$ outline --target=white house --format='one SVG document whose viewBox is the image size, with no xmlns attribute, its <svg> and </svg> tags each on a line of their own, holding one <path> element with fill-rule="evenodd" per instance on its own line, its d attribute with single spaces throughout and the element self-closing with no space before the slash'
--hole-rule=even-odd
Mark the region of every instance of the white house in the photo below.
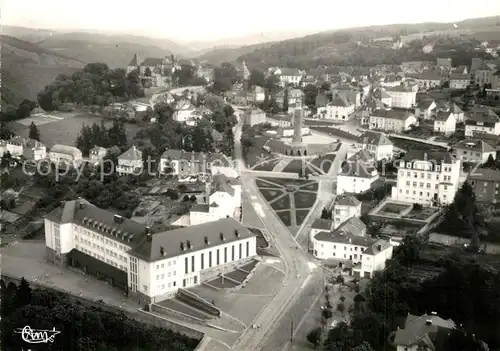
<svg viewBox="0 0 500 351">
<path fill-rule="evenodd" d="M 476 164 L 479 163 L 483 164 L 488 160 L 490 156 L 496 159 L 496 150 L 491 146 L 487 143 L 482 140 L 474 139 L 467 139 L 461 141 L 452 146 L 454 156 L 463 162 L 467 162 Z"/>
<path fill-rule="evenodd" d="M 419 150 L 410 150 L 399 163 L 398 167 L 397 186 L 393 187 L 391 197 L 394 200 L 409 203 L 418 203 L 424 205 L 448 204 L 452 202 L 459 186 L 459 182 L 461 167 L 461 161 L 452 156 L 449 152 L 426 152 Z"/>
<path fill-rule="evenodd" d="M 192 117 L 195 112 L 196 108 L 192 105 L 190 101 L 186 100 L 183 100 L 179 101 L 176 107 L 173 117 L 174 120 L 180 122 L 184 122 L 188 121 Z"/>
<path fill-rule="evenodd" d="M 236 212 L 241 206 L 241 183 L 236 178 L 229 178 L 222 174 L 218 174 L 213 177 L 211 183 L 206 183 L 205 203 L 201 204 L 197 204 L 190 210 L 190 225 L 196 225 L 225 218 L 232 218 L 235 216 Z"/>
<path fill-rule="evenodd" d="M 415 114 L 417 118 L 421 118 L 425 120 L 430 120 L 433 114 L 433 113 L 437 106 L 434 100 L 429 100 L 419 103 L 415 110 Z"/>
<path fill-rule="evenodd" d="M 141 304 L 158 302 L 175 296 L 181 289 L 198 285 L 222 272 L 230 270 L 256 256 L 256 235 L 231 218 L 162 232 L 154 233 L 145 225 L 101 209 L 81 199 L 64 203 L 45 217 L 45 232 L 46 252 L 48 261 L 57 264 L 79 267 L 87 273 L 106 279 L 113 285 L 121 287 L 132 297 L 137 298 Z"/>
<path fill-rule="evenodd" d="M 384 130 L 382 131 L 400 133 L 406 131 L 410 129 L 412 125 L 418 125 L 418 122 L 414 114 L 410 112 L 402 110 L 394 110 L 376 109 L 371 112 L 369 122 L 369 129 Z"/>
<path fill-rule="evenodd" d="M 391 104 L 393 108 L 397 108 L 410 109 L 415 106 L 416 102 L 416 96 L 417 92 L 413 90 L 409 87 L 402 85 L 390 88 L 386 88 L 386 93 L 391 96 Z"/>
<path fill-rule="evenodd" d="M 96 164 L 100 164 L 107 155 L 108 152 L 107 149 L 99 146 L 94 146 L 89 152 L 89 159 L 90 163 L 96 165 Z"/>
<path fill-rule="evenodd" d="M 454 114 L 450 111 L 446 112 L 447 111 L 438 111 L 436 114 L 433 126 L 433 131 L 437 133 L 442 133 L 445 135 L 450 135 L 455 133 L 456 127 L 456 119 Z"/>
<path fill-rule="evenodd" d="M 142 152 L 134 145 L 129 149 L 118 157 L 118 164 L 116 167 L 116 171 L 119 175 L 123 175 L 128 174 L 138 175 L 142 174 L 143 169 L 144 165 L 142 158 Z"/>
<path fill-rule="evenodd" d="M 366 131 L 359 136 L 355 144 L 356 149 L 361 150 L 367 150 L 370 154 L 374 156 L 375 161 L 386 160 L 391 160 L 393 156 L 394 149 L 393 144 L 389 138 L 385 134 L 377 132 L 371 131 Z"/>
<path fill-rule="evenodd" d="M 248 103 L 254 103 L 256 104 L 264 102 L 266 94 L 264 88 L 263 88 L 259 86 L 253 86 L 247 94 L 247 99 Z"/>
<path fill-rule="evenodd" d="M 326 119 L 338 121 L 347 121 L 353 113 L 355 109 L 355 104 L 342 95 L 336 95 L 331 102 L 324 107 L 318 108 L 318 116 L 323 119 Z"/>
<path fill-rule="evenodd" d="M 160 159 L 160 174 L 170 174 L 182 178 L 194 176 L 196 177 L 200 176 L 215 175 L 220 173 L 230 178 L 235 178 L 238 176 L 236 171 L 233 167 L 232 160 L 228 159 L 223 153 L 205 153 L 187 152 L 183 150 L 179 150 L 167 149 L 162 155 Z"/>
<path fill-rule="evenodd" d="M 456 326 L 452 319 L 448 319 L 446 320 L 440 317 L 434 311 L 429 315 L 425 314 L 420 316 L 414 315 L 408 313 L 404 324 L 404 328 L 398 330 L 394 332 L 394 338 L 393 345 L 398 351 L 436 350 L 436 337 L 439 335 L 445 335 L 450 333 L 454 330 Z"/>
<path fill-rule="evenodd" d="M 38 161 L 46 158 L 46 149 L 45 145 L 38 141 L 33 139 L 25 139 L 19 136 L 15 136 L 6 142 L 5 146 L 6 150 L 10 153 L 12 158 L 20 158 L 21 156 L 28 160 Z"/>
<path fill-rule="evenodd" d="M 51 162 L 57 165 L 63 166 L 67 166 L 78 167 L 83 161 L 83 157 L 81 151 L 75 147 L 71 146 L 56 144 L 50 149 L 49 154 L 49 158 Z"/>
<path fill-rule="evenodd" d="M 346 193 L 362 193 L 370 189 L 373 182 L 379 178 L 379 175 L 372 161 L 367 161 L 358 157 L 357 153 L 347 161 L 346 161 L 337 177 L 337 194 L 340 195 Z"/>
<path fill-rule="evenodd" d="M 489 108 L 473 108 L 468 114 L 465 123 L 465 137 L 472 137 L 478 134 L 487 134 L 500 135 L 500 118 L 494 111 Z"/>
<path fill-rule="evenodd" d="M 411 78 L 415 80 L 417 83 L 420 89 L 424 90 L 429 89 L 436 88 L 440 87 L 442 83 L 442 79 L 440 75 L 436 72 L 428 71 L 429 72 L 424 72 L 420 74 L 412 76 Z"/>
<path fill-rule="evenodd" d="M 281 85 L 284 86 L 288 84 L 298 85 L 302 79 L 302 73 L 297 69 L 285 68 L 281 68 L 280 70 L 279 68 L 279 73 L 275 71 L 275 74 L 279 74 L 279 77 Z"/>
<path fill-rule="evenodd" d="M 357 218 L 361 216 L 361 202 L 357 198 L 352 195 L 348 194 L 343 194 L 336 197 L 334 204 L 333 213 L 333 229 L 337 228 L 343 223 L 352 218 Z"/>
<path fill-rule="evenodd" d="M 387 75 L 380 83 L 381 86 L 384 87 L 395 87 L 401 85 L 402 81 L 402 80 L 401 76 L 392 74 L 391 75 Z"/>
<path fill-rule="evenodd" d="M 387 241 L 364 236 L 360 235 L 356 226 L 351 226 L 351 221 L 360 221 L 356 218 L 352 218 L 343 224 L 332 232 L 323 231 L 315 235 L 312 243 L 314 256 L 319 259 L 333 259 L 341 261 L 342 263 L 351 262 L 352 266 L 353 275 L 358 278 L 372 278 L 374 272 L 383 270 L 387 260 L 392 258 L 393 246 Z"/>
</svg>

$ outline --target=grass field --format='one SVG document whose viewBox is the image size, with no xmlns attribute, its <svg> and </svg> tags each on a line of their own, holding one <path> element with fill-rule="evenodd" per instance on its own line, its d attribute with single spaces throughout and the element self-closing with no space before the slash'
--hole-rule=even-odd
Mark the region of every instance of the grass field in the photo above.
<svg viewBox="0 0 500 351">
<path fill-rule="evenodd" d="M 281 185 L 278 185 L 270 183 L 267 182 L 262 179 L 259 179 L 259 178 L 255 180 L 257 187 L 262 188 L 281 188 Z"/>
<path fill-rule="evenodd" d="M 310 174 L 314 172 L 310 169 L 308 162 L 305 160 L 292 160 L 282 171 L 282 172 L 289 173 L 297 173 L 300 171 L 304 174 Z"/>
<path fill-rule="evenodd" d="M 286 178 L 271 178 L 263 177 L 262 180 L 267 180 L 277 184 L 280 184 L 284 186 L 290 185 L 301 186 L 307 184 L 311 182 L 310 180 L 290 179 Z"/>
<path fill-rule="evenodd" d="M 305 208 L 309 208 L 313 206 L 316 200 L 317 194 L 315 193 L 297 191 L 297 192 L 294 193 L 295 203 L 295 207 L 298 209 Z"/>
<path fill-rule="evenodd" d="M 74 145 L 77 137 L 83 125 L 91 125 L 94 123 L 100 124 L 103 118 L 97 116 L 93 116 L 85 113 L 80 113 L 73 116 L 68 116 L 63 119 L 41 124 L 37 126 L 40 132 L 41 141 L 46 145 L 47 149 L 49 149 L 55 144 Z M 14 122 L 10 124 L 15 133 L 25 138 L 29 137 L 29 127 L 19 122 Z M 126 132 L 129 143 L 133 143 L 133 138 L 139 129 L 138 125 L 132 124 L 126 124 Z M 113 121 L 105 119 L 105 125 L 109 127 Z"/>
<path fill-rule="evenodd" d="M 278 158 L 274 159 L 272 159 L 268 161 L 263 162 L 252 167 L 252 170 L 267 171 L 273 171 L 274 167 L 280 162 L 280 159 Z"/>
<path fill-rule="evenodd" d="M 261 158 L 273 158 L 272 154 L 265 150 L 263 147 L 269 139 L 269 138 L 263 136 L 259 136 L 254 139 L 255 141 L 254 146 L 247 151 L 244 156 L 247 166 L 251 168 L 257 164 Z"/>
<path fill-rule="evenodd" d="M 309 214 L 309 209 L 305 210 L 296 210 L 295 212 L 297 225 L 300 226 L 303 222 L 307 216 L 308 212 Z"/>
<path fill-rule="evenodd" d="M 288 209 L 290 209 L 291 201 L 290 202 L 290 197 L 287 193 L 287 195 L 282 197 L 275 201 L 271 203 L 271 208 L 272 206 L 273 210 L 278 211 Z"/>
<path fill-rule="evenodd" d="M 273 190 L 269 189 L 259 189 L 259 190 L 265 199 L 269 202 L 275 199 L 279 196 L 283 194 L 283 191 L 280 189 Z"/>
<path fill-rule="evenodd" d="M 400 149 L 402 149 L 408 152 L 410 150 L 416 150 L 437 151 L 443 151 L 446 149 L 445 148 L 438 146 L 428 144 L 421 142 L 410 140 L 394 137 L 389 137 L 389 139 L 393 142 L 394 146 Z"/>
<path fill-rule="evenodd" d="M 311 163 L 315 166 L 323 170 L 324 173 L 328 173 L 332 164 L 335 159 L 336 155 L 334 154 L 328 154 L 316 159 L 315 159 L 310 162 Z"/>
<path fill-rule="evenodd" d="M 301 191 L 302 190 L 317 191 L 318 190 L 318 186 L 319 186 L 317 182 L 315 182 L 310 184 L 309 184 L 301 187 Z"/>
<path fill-rule="evenodd" d="M 280 212 L 277 212 L 278 217 L 279 217 L 284 224 L 284 225 L 288 227 L 291 226 L 291 218 L 290 211 L 284 211 Z"/>
</svg>

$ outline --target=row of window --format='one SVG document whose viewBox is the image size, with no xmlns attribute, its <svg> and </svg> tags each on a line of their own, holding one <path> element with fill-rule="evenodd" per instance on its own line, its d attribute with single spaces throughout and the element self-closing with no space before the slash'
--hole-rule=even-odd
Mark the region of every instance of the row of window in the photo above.
<svg viewBox="0 0 500 351">
<path fill-rule="evenodd" d="M 81 233 L 90 237 L 98 241 L 104 242 L 106 244 L 114 247 L 117 248 L 122 251 L 126 251 L 128 249 L 126 246 L 119 244 L 116 242 L 103 237 L 102 235 L 94 233 L 88 230 L 76 225 L 73 225 L 73 230 L 78 233 Z"/>
<path fill-rule="evenodd" d="M 160 263 L 162 264 L 156 264 L 156 268 L 157 270 L 160 269 L 164 269 L 165 267 L 165 263 Z M 167 262 L 167 266 L 175 266 L 176 264 L 176 260 L 172 260 L 174 261 L 169 261 Z"/>
<path fill-rule="evenodd" d="M 164 280 L 165 278 L 165 274 L 160 274 L 156 275 L 156 280 Z M 167 273 L 167 277 L 170 278 L 172 276 L 176 276 L 176 271 L 172 271 L 174 272 L 169 272 Z"/>
<path fill-rule="evenodd" d="M 228 247 L 223 248 L 223 262 L 221 259 L 221 249 L 212 250 L 208 252 L 208 266 L 207 268 L 211 268 L 213 264 L 213 253 L 215 250 L 215 265 L 225 264 L 228 263 Z M 250 243 L 248 240 L 246 243 L 246 256 L 243 256 L 243 248 L 242 243 L 238 243 L 238 254 L 236 257 L 236 245 L 231 245 L 231 261 L 244 258 L 249 257 L 250 253 Z M 188 274 L 190 271 L 195 273 L 196 265 L 195 255 L 192 255 L 190 261 L 188 257 L 185 257 L 184 262 L 185 270 L 185 274 Z M 206 261 L 205 257 L 205 253 L 200 253 L 200 269 L 202 270 L 206 268 L 205 266 Z"/>
<path fill-rule="evenodd" d="M 412 192 L 412 195 L 417 195 L 417 193 L 414 189 Z M 432 195 L 428 192 L 426 193 L 427 198 L 428 198 Z M 406 195 L 410 195 L 410 191 L 408 190 L 406 190 Z M 424 194 L 423 192 L 419 192 L 419 196 L 425 196 L 422 194 Z M 445 195 L 443 195 L 443 200 L 446 200 L 447 198 L 447 196 Z M 401 189 L 398 191 L 401 193 L 404 191 Z M 446 191 L 446 187 L 445 185 L 445 189 Z"/>
<path fill-rule="evenodd" d="M 417 182 L 413 182 L 413 183 L 409 181 L 406 181 L 406 186 L 411 187 L 411 186 L 416 187 L 418 186 L 418 184 Z M 427 189 L 431 189 L 431 184 L 429 183 L 427 183 L 426 186 Z M 419 185 L 420 185 L 420 188 L 422 188 L 424 187 L 424 183 L 421 182 Z M 435 187 L 435 189 L 438 189 L 438 184 L 436 184 Z M 446 187 L 445 185 L 445 189 L 446 191 Z"/>
<path fill-rule="evenodd" d="M 174 282 L 170 282 L 166 284 L 157 285 L 157 289 L 161 291 L 165 290 L 166 287 L 170 288 L 172 287 L 176 287 L 176 281 L 172 281 Z"/>
<path fill-rule="evenodd" d="M 103 248 L 105 246 L 101 246 L 83 238 L 80 238 L 80 241 L 78 236 L 75 236 L 75 240 L 78 244 L 78 240 L 79 241 L 90 248 L 91 247 L 106 253 L 106 254 L 116 258 L 120 260 L 120 261 L 127 262 L 127 257 L 123 255 L 118 254 L 115 252 L 111 250 Z"/>
</svg>

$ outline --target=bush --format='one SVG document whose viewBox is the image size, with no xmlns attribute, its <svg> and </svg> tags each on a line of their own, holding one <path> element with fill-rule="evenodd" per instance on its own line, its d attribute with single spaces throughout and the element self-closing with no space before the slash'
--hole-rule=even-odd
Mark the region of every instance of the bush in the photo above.
<svg viewBox="0 0 500 351">
<path fill-rule="evenodd" d="M 423 206 L 421 204 L 415 203 L 413 205 L 413 210 L 417 211 L 421 211 L 423 208 Z"/>
<path fill-rule="evenodd" d="M 321 340 L 321 329 L 320 327 L 316 327 L 310 331 L 309 332 L 306 337 L 309 342 L 316 348 L 319 344 Z"/>
</svg>

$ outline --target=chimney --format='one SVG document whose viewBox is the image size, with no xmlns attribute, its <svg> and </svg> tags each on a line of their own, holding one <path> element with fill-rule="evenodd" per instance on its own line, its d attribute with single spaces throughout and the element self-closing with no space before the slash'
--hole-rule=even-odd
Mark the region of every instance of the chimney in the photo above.
<svg viewBox="0 0 500 351">
<path fill-rule="evenodd" d="M 220 236 L 221 241 L 225 241 L 224 235 L 221 231 Z"/>
<path fill-rule="evenodd" d="M 187 247 L 187 249 L 191 249 L 192 248 L 190 240 L 188 240 L 186 241 Z"/>
<path fill-rule="evenodd" d="M 163 257 L 165 254 L 164 247 L 162 246 L 160 246 L 160 253 Z"/>
<path fill-rule="evenodd" d="M 435 311 L 431 312 L 431 315 L 436 316 L 437 316 L 437 312 L 433 312 Z"/>
<path fill-rule="evenodd" d="M 151 230 L 149 226 L 146 226 L 145 229 L 146 234 L 151 234 Z"/>
<path fill-rule="evenodd" d="M 380 251 L 381 251 L 382 247 L 382 245 L 377 245 L 377 250 Z"/>
<path fill-rule="evenodd" d="M 79 203 L 79 207 L 80 209 L 84 209 L 85 205 L 81 200 Z"/>
<path fill-rule="evenodd" d="M 181 251 L 184 251 L 185 249 L 184 242 L 181 241 L 180 243 L 180 247 Z"/>
<path fill-rule="evenodd" d="M 429 326 L 432 325 L 432 320 L 431 319 L 427 319 L 425 324 Z"/>
<path fill-rule="evenodd" d="M 208 236 L 205 236 L 204 239 L 205 245 L 208 245 L 206 246 L 210 245 L 210 241 L 208 240 Z"/>
<path fill-rule="evenodd" d="M 123 217 L 119 215 L 115 214 L 114 217 L 114 222 L 117 223 L 122 223 L 123 221 Z"/>
<path fill-rule="evenodd" d="M 152 241 L 152 235 L 149 233 L 147 233 L 146 236 L 147 241 L 150 242 Z"/>
<path fill-rule="evenodd" d="M 240 237 L 239 233 L 237 229 L 235 229 L 234 232 L 236 237 L 239 238 Z"/>
</svg>

